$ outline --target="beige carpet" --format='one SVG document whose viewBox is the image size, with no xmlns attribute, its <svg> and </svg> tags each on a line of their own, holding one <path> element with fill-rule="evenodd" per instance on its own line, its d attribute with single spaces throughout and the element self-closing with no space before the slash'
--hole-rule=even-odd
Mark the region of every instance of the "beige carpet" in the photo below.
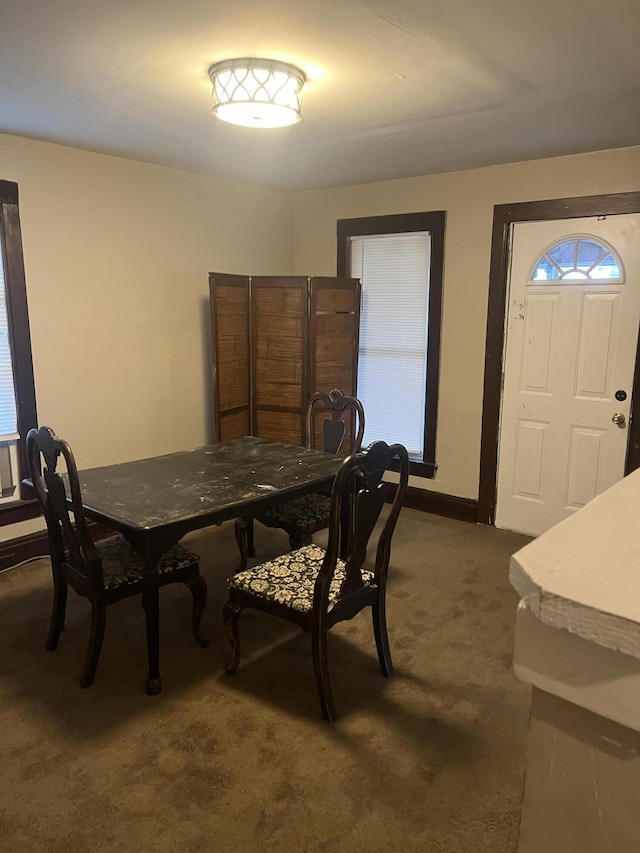
<svg viewBox="0 0 640 853">
<path fill-rule="evenodd" d="M 89 628 L 88 604 L 70 591 L 67 624 L 56 653 L 44 651 L 52 591 L 47 559 L 0 573 L 0 850 L 10 853 L 82 853 L 86 851 L 223 851 L 355 851 L 504 853 L 516 851 L 530 692 L 514 678 L 511 667 L 516 596 L 507 581 L 509 555 L 527 541 L 513 534 L 403 509 L 392 553 L 387 615 L 397 677 L 389 680 L 380 677 L 368 611 L 333 629 L 329 647 L 338 722 L 324 723 L 316 698 L 308 637 L 288 624 L 255 612 L 244 612 L 240 624 L 244 658 L 235 678 L 224 676 L 220 609 L 225 599 L 225 579 L 237 561 L 231 524 L 188 536 L 189 545 L 200 553 L 210 592 L 205 619 L 212 646 L 200 650 L 190 632 L 190 595 L 183 586 L 161 589 L 161 695 L 150 699 L 142 690 L 146 671 L 144 621 L 140 600 L 131 599 L 109 608 L 106 639 L 94 686 L 84 691 L 78 685 Z M 257 526 L 256 541 L 262 559 L 286 548 L 285 536 Z"/>
</svg>

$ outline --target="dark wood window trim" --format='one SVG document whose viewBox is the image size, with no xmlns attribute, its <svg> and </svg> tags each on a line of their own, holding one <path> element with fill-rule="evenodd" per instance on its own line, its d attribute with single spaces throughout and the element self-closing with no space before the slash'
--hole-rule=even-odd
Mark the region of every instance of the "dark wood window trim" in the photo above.
<svg viewBox="0 0 640 853">
<path fill-rule="evenodd" d="M 36 557 L 49 557 L 50 549 L 47 531 L 42 530 L 27 535 L 0 542 L 0 571 L 11 569 L 24 561 L 30 560 Z M 94 541 L 113 536 L 113 529 L 89 520 L 87 527 L 89 533 Z"/>
<path fill-rule="evenodd" d="M 30 333 L 18 200 L 18 186 L 15 182 L 0 180 L 0 239 L 2 243 L 9 333 L 16 395 L 18 432 L 20 437 L 18 443 L 18 455 L 21 472 L 26 472 L 27 467 L 25 443 L 26 434 L 30 428 L 37 425 L 37 419 Z M 37 501 L 30 499 L 21 486 L 21 496 L 24 500 L 14 501 L 0 506 L 0 525 L 10 524 L 38 516 L 40 511 Z"/>
<path fill-rule="evenodd" d="M 337 220 L 337 275 L 350 277 L 350 266 L 349 238 L 353 236 L 428 231 L 431 235 L 430 287 L 429 292 L 427 358 L 425 409 L 425 427 L 423 449 L 423 462 L 410 462 L 410 471 L 412 475 L 433 479 L 436 473 L 436 435 L 440 350 L 444 255 L 444 242 L 446 218 L 446 211 L 424 212 L 386 215 Z"/>
<path fill-rule="evenodd" d="M 494 214 L 491 253 L 484 381 L 478 516 L 478 523 L 494 524 L 497 484 L 497 464 L 506 299 L 507 293 L 511 230 L 513 223 L 523 222 L 621 214 L 640 212 L 640 191 L 617 194 L 566 198 L 494 206 Z M 640 344 L 637 351 L 625 474 L 640 467 L 640 415 L 634 418 L 634 412 L 640 410 Z"/>
</svg>

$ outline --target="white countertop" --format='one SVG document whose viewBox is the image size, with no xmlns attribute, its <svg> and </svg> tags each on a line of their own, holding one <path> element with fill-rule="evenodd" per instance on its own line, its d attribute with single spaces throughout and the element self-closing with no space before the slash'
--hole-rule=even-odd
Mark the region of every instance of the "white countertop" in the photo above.
<svg viewBox="0 0 640 853">
<path fill-rule="evenodd" d="M 640 658 L 640 469 L 596 498 L 569 518 L 549 530 L 514 554 L 510 566 L 510 580 L 526 605 L 542 622 L 554 628 L 565 629 L 597 644 Z"/>
</svg>

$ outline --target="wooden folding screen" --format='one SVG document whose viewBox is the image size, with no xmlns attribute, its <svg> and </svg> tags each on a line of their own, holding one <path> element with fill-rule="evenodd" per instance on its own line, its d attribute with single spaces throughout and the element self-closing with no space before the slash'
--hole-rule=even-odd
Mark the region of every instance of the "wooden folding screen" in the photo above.
<svg viewBox="0 0 640 853">
<path fill-rule="evenodd" d="M 320 277 L 310 278 L 309 286 L 310 306 L 310 322 L 309 371 L 312 378 L 309 396 L 316 391 L 327 392 L 338 387 L 346 396 L 357 396 L 357 375 L 361 286 L 358 279 Z M 315 432 L 316 442 L 320 449 L 322 440 L 322 429 L 316 424 Z M 322 413 L 317 418 L 323 419 Z M 345 447 L 351 445 L 346 441 Z"/>
<path fill-rule="evenodd" d="M 249 277 L 245 276 L 211 273 L 209 278 L 213 355 L 213 379 L 216 437 L 219 442 L 251 434 L 250 340 Z"/>
<path fill-rule="evenodd" d="M 308 281 L 306 277 L 251 277 L 252 415 L 253 435 L 294 444 L 304 444 L 304 414 L 309 393 L 308 382 Z"/>
<path fill-rule="evenodd" d="M 337 387 L 348 395 L 356 394 L 360 295 L 360 282 L 355 279 L 320 277 L 249 277 L 210 273 L 210 284 L 213 354 L 214 399 L 217 439 L 222 440 L 250 434 L 294 444 L 305 444 L 305 414 L 309 398 L 316 391 L 327 391 Z"/>
</svg>

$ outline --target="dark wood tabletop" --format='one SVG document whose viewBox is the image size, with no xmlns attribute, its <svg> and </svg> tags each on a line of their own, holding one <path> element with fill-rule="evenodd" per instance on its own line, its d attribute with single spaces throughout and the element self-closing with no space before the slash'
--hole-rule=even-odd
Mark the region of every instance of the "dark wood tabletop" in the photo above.
<svg viewBox="0 0 640 853">
<path fill-rule="evenodd" d="M 255 437 L 247 437 L 156 457 L 79 471 L 83 503 L 87 516 L 123 533 L 149 566 L 154 565 L 160 554 L 190 531 L 261 510 L 268 506 L 331 484 L 342 459 L 331 454 Z"/>
</svg>

